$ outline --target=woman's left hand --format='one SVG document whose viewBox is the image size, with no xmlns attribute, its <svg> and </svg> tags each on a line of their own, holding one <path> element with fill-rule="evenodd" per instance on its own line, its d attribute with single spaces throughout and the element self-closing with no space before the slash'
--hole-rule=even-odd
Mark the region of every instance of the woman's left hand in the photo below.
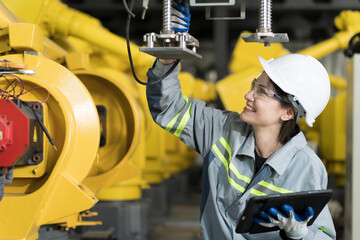
<svg viewBox="0 0 360 240">
<path fill-rule="evenodd" d="M 287 237 L 293 239 L 300 239 L 306 236 L 308 231 L 307 224 L 314 215 L 314 211 L 312 207 L 307 207 L 304 212 L 300 215 L 296 214 L 292 206 L 288 205 L 283 205 L 280 212 L 277 208 L 269 208 L 268 212 L 260 211 L 259 214 L 260 218 L 255 218 L 254 221 L 262 226 L 269 227 L 274 227 L 276 226 L 285 231 Z"/>
</svg>

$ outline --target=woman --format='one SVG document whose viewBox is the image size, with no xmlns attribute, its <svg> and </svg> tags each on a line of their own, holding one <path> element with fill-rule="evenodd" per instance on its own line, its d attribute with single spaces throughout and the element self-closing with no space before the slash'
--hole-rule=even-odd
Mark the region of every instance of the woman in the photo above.
<svg viewBox="0 0 360 240">
<path fill-rule="evenodd" d="M 291 228 L 285 227 L 283 230 L 257 234 L 237 234 L 235 230 L 238 219 L 244 210 L 247 200 L 254 196 L 312 190 L 327 189 L 327 173 L 321 161 L 306 144 L 306 139 L 295 123 L 303 116 L 310 127 L 328 102 L 330 91 L 329 79 L 325 69 L 317 60 L 309 56 L 293 54 L 267 61 L 258 57 L 265 71 L 252 83 L 252 89 L 244 96 L 248 103 L 241 114 L 206 107 L 204 102 L 197 99 L 190 99 L 182 94 L 177 68 L 161 81 L 147 87 L 148 104 L 154 121 L 166 130 L 177 136 L 186 144 L 201 154 L 204 159 L 203 168 L 203 190 L 201 208 L 201 239 L 335 239 L 335 229 L 327 206 L 310 227 L 306 226 L 307 219 L 291 225 L 287 218 L 281 224 L 290 224 Z M 148 72 L 149 84 L 164 76 L 173 65 L 174 60 L 157 60 L 154 65 Z M 264 213 L 266 220 L 262 224 L 266 225 L 272 220 Z"/>
</svg>

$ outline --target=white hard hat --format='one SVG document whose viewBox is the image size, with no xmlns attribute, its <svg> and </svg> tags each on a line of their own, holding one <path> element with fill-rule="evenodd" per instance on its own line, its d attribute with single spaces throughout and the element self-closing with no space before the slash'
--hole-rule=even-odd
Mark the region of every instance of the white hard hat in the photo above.
<svg viewBox="0 0 360 240">
<path fill-rule="evenodd" d="M 330 97 L 330 82 L 328 74 L 323 65 L 317 60 L 311 56 L 298 54 L 291 54 L 283 56 L 276 59 L 265 60 L 259 56 L 258 57 L 261 64 L 269 78 L 285 92 L 289 94 L 289 99 L 298 110 L 297 120 L 298 120 L 305 115 L 305 121 L 311 128 L 315 120 L 315 119 L 324 109 L 327 104 Z"/>
</svg>

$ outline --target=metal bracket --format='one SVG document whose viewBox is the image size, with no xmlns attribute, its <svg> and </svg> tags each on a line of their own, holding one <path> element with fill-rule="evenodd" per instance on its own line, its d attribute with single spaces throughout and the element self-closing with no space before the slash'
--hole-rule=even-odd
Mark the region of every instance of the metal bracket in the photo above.
<svg viewBox="0 0 360 240">
<path fill-rule="evenodd" d="M 246 18 L 245 14 L 246 4 L 246 0 L 236 0 L 236 4 L 233 5 L 235 6 L 231 6 L 231 8 L 236 7 L 240 7 L 240 15 L 237 17 L 212 17 L 211 15 L 212 9 L 211 11 L 211 6 L 206 7 L 206 12 L 205 19 L 208 20 L 241 20 Z"/>
<path fill-rule="evenodd" d="M 264 32 L 257 32 L 253 34 L 242 34 L 241 36 L 245 42 L 253 42 L 264 43 L 265 46 L 270 46 L 271 43 L 284 42 L 288 42 L 289 40 L 287 33 L 282 33 Z"/>
<path fill-rule="evenodd" d="M 187 33 L 169 33 L 163 34 L 165 33 L 158 34 L 152 33 L 148 33 L 144 35 L 144 40 L 147 44 L 147 47 L 140 48 L 140 51 L 144 52 L 156 57 L 166 59 L 202 59 L 202 56 L 197 53 L 196 51 L 199 46 L 198 40 Z"/>
</svg>

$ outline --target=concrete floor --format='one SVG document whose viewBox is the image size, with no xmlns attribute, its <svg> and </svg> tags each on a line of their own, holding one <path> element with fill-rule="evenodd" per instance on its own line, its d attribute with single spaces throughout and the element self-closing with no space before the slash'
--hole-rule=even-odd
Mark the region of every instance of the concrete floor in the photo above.
<svg viewBox="0 0 360 240">
<path fill-rule="evenodd" d="M 196 240 L 200 239 L 200 228 L 199 224 L 200 208 L 200 194 L 193 194 L 184 202 L 179 203 L 175 203 L 171 205 L 170 213 L 167 217 L 160 219 L 153 219 L 151 230 L 149 235 L 148 240 Z"/>
<path fill-rule="evenodd" d="M 168 218 L 162 222 L 154 225 L 151 230 L 148 240 L 169 240 L 167 239 L 176 240 L 196 240 L 200 239 L 199 214 L 199 210 L 200 206 L 190 205 L 172 205 L 171 212 Z"/>
</svg>

